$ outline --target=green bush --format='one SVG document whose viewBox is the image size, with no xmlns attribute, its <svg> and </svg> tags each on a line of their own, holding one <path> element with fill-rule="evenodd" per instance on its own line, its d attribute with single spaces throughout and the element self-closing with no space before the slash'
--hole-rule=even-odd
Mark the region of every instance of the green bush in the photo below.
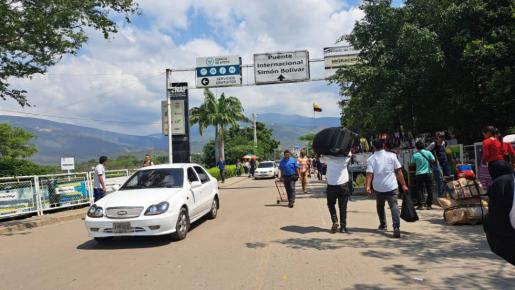
<svg viewBox="0 0 515 290">
<path fill-rule="evenodd" d="M 236 166 L 234 165 L 226 165 L 225 170 L 225 177 L 226 179 L 232 177 L 236 175 Z M 209 168 L 208 171 L 212 176 L 218 180 L 220 180 L 220 178 L 219 169 L 216 167 L 211 167 L 213 168 Z"/>
</svg>

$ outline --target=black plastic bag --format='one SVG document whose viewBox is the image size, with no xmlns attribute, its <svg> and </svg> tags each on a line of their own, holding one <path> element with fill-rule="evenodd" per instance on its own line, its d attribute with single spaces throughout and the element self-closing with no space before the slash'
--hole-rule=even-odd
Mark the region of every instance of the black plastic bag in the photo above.
<svg viewBox="0 0 515 290">
<path fill-rule="evenodd" d="M 416 210 L 412 201 L 411 198 L 408 193 L 404 193 L 403 196 L 401 211 L 400 217 L 405 221 L 408 222 L 415 222 L 419 220 Z"/>
<path fill-rule="evenodd" d="M 347 156 L 353 146 L 357 144 L 357 134 L 345 128 L 341 127 L 330 127 L 322 130 L 316 134 L 313 140 L 313 147 L 314 151 L 318 154 L 324 155 L 339 156 Z"/>
</svg>

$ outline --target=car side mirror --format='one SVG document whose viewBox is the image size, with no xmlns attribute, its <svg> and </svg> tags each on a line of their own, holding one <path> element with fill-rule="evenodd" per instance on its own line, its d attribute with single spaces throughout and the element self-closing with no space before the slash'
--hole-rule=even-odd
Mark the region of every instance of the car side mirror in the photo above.
<svg viewBox="0 0 515 290">
<path fill-rule="evenodd" d="M 191 186 L 192 188 L 200 186 L 202 183 L 199 181 L 193 181 L 192 183 L 191 181 Z"/>
</svg>

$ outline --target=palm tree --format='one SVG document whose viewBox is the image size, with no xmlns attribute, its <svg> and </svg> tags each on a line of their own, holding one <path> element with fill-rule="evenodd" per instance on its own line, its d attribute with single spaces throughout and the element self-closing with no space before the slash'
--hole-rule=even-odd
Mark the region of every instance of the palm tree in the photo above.
<svg viewBox="0 0 515 290">
<path fill-rule="evenodd" d="M 190 111 L 190 121 L 192 125 L 197 124 L 199 125 L 199 132 L 201 136 L 208 126 L 215 126 L 215 143 L 216 145 L 215 156 L 217 160 L 221 158 L 225 160 L 224 145 L 224 128 L 228 126 L 237 126 L 239 121 L 248 121 L 248 119 L 243 113 L 244 109 L 239 99 L 232 96 L 226 97 L 224 93 L 217 99 L 209 89 L 204 89 L 204 103 L 197 107 L 193 107 Z"/>
</svg>

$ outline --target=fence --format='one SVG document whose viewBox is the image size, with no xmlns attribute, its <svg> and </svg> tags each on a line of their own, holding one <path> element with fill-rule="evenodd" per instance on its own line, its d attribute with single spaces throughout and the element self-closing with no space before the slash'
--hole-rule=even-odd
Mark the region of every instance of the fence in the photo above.
<svg viewBox="0 0 515 290">
<path fill-rule="evenodd" d="M 34 214 L 42 215 L 46 212 L 52 210 L 72 207 L 89 204 L 93 203 L 93 172 L 81 172 L 83 173 L 60 174 L 32 176 L 10 177 L 0 178 L 0 219 L 9 218 L 23 215 Z M 110 171 L 106 171 L 106 186 L 108 192 L 114 191 L 116 185 L 120 185 L 125 182 L 129 175 L 129 170 L 114 170 Z"/>
</svg>

